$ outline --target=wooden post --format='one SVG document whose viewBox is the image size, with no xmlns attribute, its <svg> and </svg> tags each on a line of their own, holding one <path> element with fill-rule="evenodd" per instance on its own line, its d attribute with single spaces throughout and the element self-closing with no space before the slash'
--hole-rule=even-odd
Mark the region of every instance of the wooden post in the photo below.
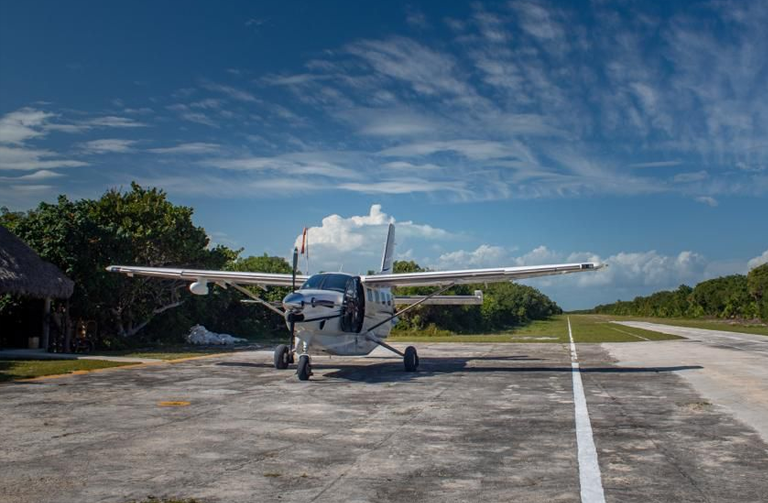
<svg viewBox="0 0 768 503">
<path fill-rule="evenodd" d="M 44 310 L 42 332 L 41 348 L 47 351 L 49 347 L 50 324 L 51 316 L 51 303 L 52 301 L 50 297 L 46 297 L 44 301 Z"/>
</svg>

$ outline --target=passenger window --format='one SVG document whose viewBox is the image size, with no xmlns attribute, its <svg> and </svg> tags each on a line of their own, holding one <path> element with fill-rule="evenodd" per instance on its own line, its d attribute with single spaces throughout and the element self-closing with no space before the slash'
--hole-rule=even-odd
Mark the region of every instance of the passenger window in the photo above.
<svg viewBox="0 0 768 503">
<path fill-rule="evenodd" d="M 367 289 L 367 298 L 368 302 L 373 302 L 373 293 L 371 289 Z"/>
<path fill-rule="evenodd" d="M 375 301 L 376 303 L 380 303 L 380 292 L 377 290 L 376 289 L 374 293 Z"/>
</svg>

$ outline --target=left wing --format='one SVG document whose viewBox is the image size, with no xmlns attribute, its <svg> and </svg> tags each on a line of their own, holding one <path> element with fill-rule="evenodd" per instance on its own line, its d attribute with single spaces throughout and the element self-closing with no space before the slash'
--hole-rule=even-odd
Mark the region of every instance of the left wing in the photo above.
<svg viewBox="0 0 768 503">
<path fill-rule="evenodd" d="M 523 266 L 503 268 L 477 269 L 448 271 L 436 271 L 396 274 L 386 274 L 361 276 L 361 281 L 367 285 L 377 287 L 412 286 L 443 286 L 453 284 L 490 283 L 552 275 L 565 274 L 599 270 L 607 265 L 589 262 L 587 263 L 578 263 L 551 265 L 529 266 Z"/>
<path fill-rule="evenodd" d="M 290 287 L 292 283 L 292 275 L 268 273 L 206 270 L 163 268 L 113 265 L 107 267 L 106 271 L 126 274 L 131 277 L 135 275 L 171 279 L 179 279 L 193 282 L 189 289 L 196 293 L 192 286 L 196 283 L 204 286 L 208 283 L 213 283 L 221 285 L 234 284 L 239 285 L 284 286 Z M 296 285 L 304 283 L 309 277 L 305 275 L 296 275 Z"/>
</svg>

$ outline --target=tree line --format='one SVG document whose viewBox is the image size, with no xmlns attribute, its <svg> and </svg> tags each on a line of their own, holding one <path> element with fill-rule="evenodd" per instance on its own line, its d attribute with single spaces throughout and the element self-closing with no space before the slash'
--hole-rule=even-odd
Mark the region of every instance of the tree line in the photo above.
<svg viewBox="0 0 768 503">
<path fill-rule="evenodd" d="M 133 343 L 180 340 L 193 324 L 202 324 L 211 330 L 247 337 L 286 332 L 285 324 L 280 316 L 262 307 L 240 303 L 244 295 L 231 289 L 212 287 L 206 297 L 190 295 L 187 282 L 126 276 L 107 272 L 104 267 L 113 264 L 279 273 L 291 273 L 291 266 L 283 257 L 241 256 L 242 251 L 220 245 L 212 246 L 204 229 L 193 223 L 193 208 L 172 204 L 163 190 L 146 188 L 134 183 L 128 191 L 109 190 L 101 198 L 72 201 L 62 194 L 55 203 L 43 203 L 28 212 L 12 212 L 4 208 L 0 210 L 0 223 L 24 241 L 45 260 L 54 264 L 76 283 L 74 293 L 69 302 L 70 319 L 95 320 L 106 345 L 119 346 L 129 341 Z M 402 317 L 401 324 L 405 330 L 423 330 L 430 327 L 457 332 L 500 329 L 534 319 L 542 319 L 561 312 L 557 304 L 534 288 L 510 283 L 488 285 L 467 285 L 453 288 L 454 293 L 470 295 L 476 289 L 484 290 L 485 300 L 482 306 L 420 306 Z M 0 317 L 7 323 L 29 311 L 30 300 L 6 296 L 0 299 Z M 288 288 L 270 288 L 265 292 L 250 286 L 268 301 L 280 301 L 288 292 Z M 395 272 L 424 271 L 416 262 L 395 262 Z M 409 295 L 429 293 L 431 289 L 409 288 L 396 292 Z"/>
<path fill-rule="evenodd" d="M 660 291 L 647 296 L 640 296 L 631 301 L 618 301 L 614 303 L 596 306 L 591 312 L 603 314 L 655 317 L 683 317 L 688 318 L 711 317 L 730 319 L 757 319 L 768 320 L 768 264 L 764 264 L 750 270 L 747 275 L 731 275 L 700 282 L 694 287 L 683 285 L 672 291 Z"/>
</svg>

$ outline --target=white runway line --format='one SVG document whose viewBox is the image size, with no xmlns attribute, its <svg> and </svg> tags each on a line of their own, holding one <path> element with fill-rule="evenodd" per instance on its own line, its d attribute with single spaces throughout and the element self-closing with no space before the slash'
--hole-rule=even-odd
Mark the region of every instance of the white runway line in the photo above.
<svg viewBox="0 0 768 503">
<path fill-rule="evenodd" d="M 605 503 L 600 469 L 583 387 L 576 348 L 572 334 L 570 319 L 567 318 L 570 346 L 575 414 L 579 472 L 581 492 L 581 502 L 586 503 Z"/>
</svg>

